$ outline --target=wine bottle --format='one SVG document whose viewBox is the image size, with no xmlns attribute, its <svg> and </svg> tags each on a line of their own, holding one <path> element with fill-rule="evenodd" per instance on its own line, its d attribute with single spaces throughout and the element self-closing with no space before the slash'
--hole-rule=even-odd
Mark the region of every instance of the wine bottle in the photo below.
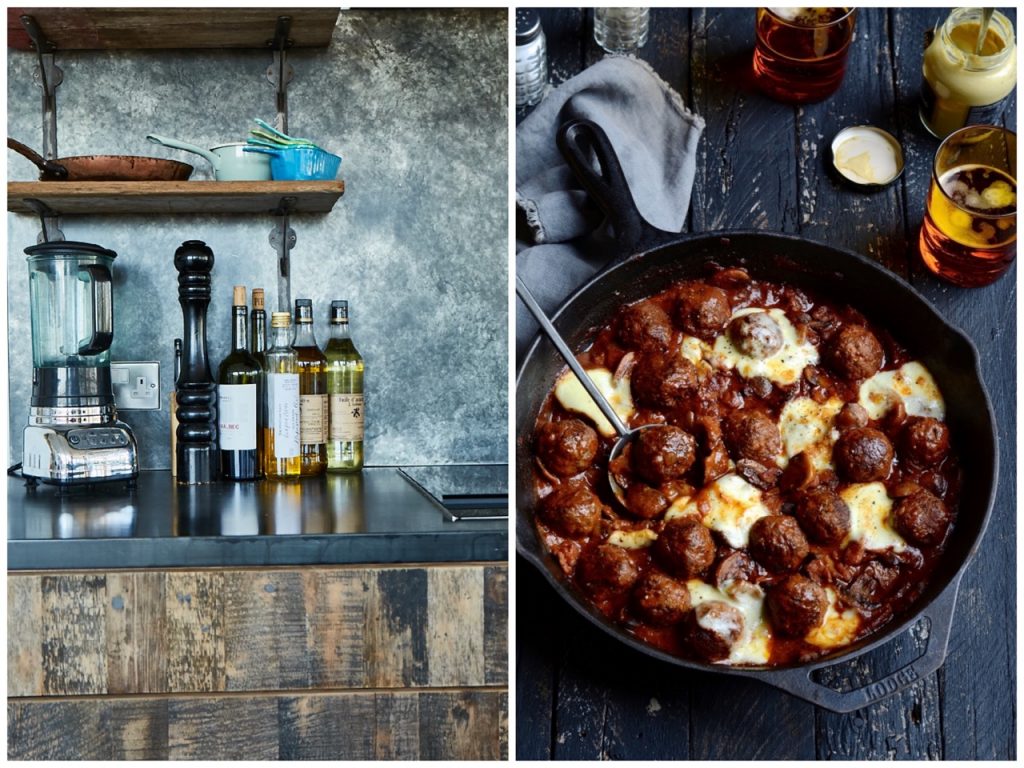
<svg viewBox="0 0 1024 768">
<path fill-rule="evenodd" d="M 259 405 L 262 399 L 261 365 L 248 350 L 248 332 L 246 290 L 244 286 L 235 286 L 233 293 L 232 320 L 232 349 L 219 366 L 218 379 L 218 440 L 220 451 L 221 477 L 228 480 L 253 480 L 260 476 L 257 445 Z"/>
<path fill-rule="evenodd" d="M 301 474 L 307 476 L 324 474 L 327 463 L 326 447 L 328 420 L 328 402 L 325 369 L 326 359 L 317 344 L 314 334 L 311 299 L 296 299 L 295 304 L 296 335 L 292 346 L 297 356 L 300 386 L 300 416 Z"/>
<path fill-rule="evenodd" d="M 267 346 L 267 324 L 264 289 L 255 287 L 252 292 L 252 307 L 250 329 L 251 336 L 250 351 L 260 364 L 261 368 L 260 378 L 261 392 L 265 392 L 266 384 L 266 359 L 265 354 Z M 261 398 L 257 409 L 258 413 L 257 418 L 258 425 L 257 434 L 257 458 L 261 476 L 263 474 L 264 460 L 264 435 L 265 431 L 264 416 L 264 398 Z"/>
<path fill-rule="evenodd" d="M 327 464 L 329 472 L 357 472 L 362 469 L 364 458 L 363 444 L 364 436 L 364 405 L 363 388 L 364 362 L 349 335 L 348 318 L 348 302 L 332 300 L 330 324 L 331 334 L 325 350 L 330 417 L 327 450 Z"/>
<path fill-rule="evenodd" d="M 299 423 L 299 377 L 296 353 L 291 347 L 291 315 L 287 312 L 273 312 L 271 319 L 271 346 L 266 352 L 266 391 L 264 411 L 264 473 L 268 479 L 294 479 L 299 477 L 301 465 Z"/>
</svg>

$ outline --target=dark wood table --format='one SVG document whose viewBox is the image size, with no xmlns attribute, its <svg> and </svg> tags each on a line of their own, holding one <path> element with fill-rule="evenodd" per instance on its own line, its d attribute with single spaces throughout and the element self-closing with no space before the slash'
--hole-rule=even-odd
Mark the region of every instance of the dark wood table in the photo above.
<svg viewBox="0 0 1024 768">
<path fill-rule="evenodd" d="M 823 103 L 798 107 L 773 102 L 753 91 L 748 82 L 754 35 L 754 13 L 748 9 L 651 9 L 650 41 L 639 53 L 708 123 L 700 144 L 688 231 L 753 227 L 794 233 L 868 254 L 907 279 L 977 343 L 998 420 L 1001 458 L 998 498 L 987 533 L 961 584 L 947 660 L 941 670 L 898 694 L 849 715 L 836 715 L 758 682 L 677 669 L 640 655 L 594 628 L 566 605 L 524 559 L 517 562 L 517 757 L 521 759 L 1013 759 L 1015 755 L 1015 337 L 1016 267 L 991 287 L 964 290 L 936 280 L 921 265 L 916 246 L 936 141 L 924 131 L 917 114 L 924 34 L 949 10 L 863 9 L 859 14 L 845 79 L 839 91 Z M 900 181 L 872 195 L 838 186 L 826 172 L 830 140 L 843 126 L 871 124 L 891 131 L 902 144 L 907 167 Z M 573 9 L 542 11 L 554 85 L 602 57 L 592 40 L 592 11 Z M 921 633 L 912 631 L 830 673 L 833 687 L 857 687 L 897 669 L 922 651 Z M 1015 93 L 1007 102 L 1003 120 L 1015 129 Z"/>
</svg>

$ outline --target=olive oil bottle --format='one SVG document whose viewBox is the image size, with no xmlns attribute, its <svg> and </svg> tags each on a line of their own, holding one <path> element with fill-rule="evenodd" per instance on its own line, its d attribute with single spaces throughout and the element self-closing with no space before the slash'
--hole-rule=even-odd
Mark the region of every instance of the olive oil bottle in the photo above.
<svg viewBox="0 0 1024 768">
<path fill-rule="evenodd" d="M 327 464 L 326 448 L 328 420 L 328 401 L 325 369 L 326 359 L 317 344 L 314 333 L 311 300 L 298 298 L 295 302 L 296 333 L 292 346 L 296 354 L 300 386 L 300 420 L 301 476 L 312 476 L 324 474 Z"/>
<path fill-rule="evenodd" d="M 299 375 L 296 354 L 291 347 L 291 315 L 287 312 L 274 312 L 271 319 L 272 332 L 271 346 L 266 353 L 266 392 L 264 414 L 264 471 L 267 479 L 294 479 L 299 477 L 301 465 L 299 422 Z"/>
<path fill-rule="evenodd" d="M 262 399 L 261 365 L 248 350 L 248 332 L 246 290 L 244 286 L 235 286 L 233 291 L 231 352 L 223 359 L 218 372 L 218 440 L 220 451 L 221 477 L 230 480 L 256 480 L 261 474 L 258 459 L 258 413 Z"/>
<path fill-rule="evenodd" d="M 329 472 L 359 472 L 363 466 L 364 414 L 363 379 L 365 365 L 349 334 L 348 301 L 332 301 L 330 322 L 331 336 L 325 348 L 327 379 L 327 388 L 330 404 L 330 422 L 327 447 L 327 464 Z"/>
</svg>

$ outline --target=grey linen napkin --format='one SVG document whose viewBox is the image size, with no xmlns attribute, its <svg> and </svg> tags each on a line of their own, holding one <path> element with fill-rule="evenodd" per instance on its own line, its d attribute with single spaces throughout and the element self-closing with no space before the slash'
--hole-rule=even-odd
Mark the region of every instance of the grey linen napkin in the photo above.
<svg viewBox="0 0 1024 768">
<path fill-rule="evenodd" d="M 531 231 L 532 242 L 517 241 L 517 272 L 546 311 L 553 312 L 565 298 L 606 264 L 609 258 L 609 243 L 601 212 L 590 200 L 562 157 L 555 143 L 556 130 L 565 122 L 576 117 L 591 120 L 603 128 L 617 154 L 640 213 L 653 225 L 667 231 L 680 232 L 685 223 L 695 171 L 696 148 L 705 120 L 687 109 L 680 96 L 654 73 L 646 63 L 631 57 L 613 56 L 601 60 L 552 91 L 516 130 L 516 198 Z M 516 325 L 517 361 L 522 359 L 538 328 L 525 306 L 517 300 Z"/>
</svg>

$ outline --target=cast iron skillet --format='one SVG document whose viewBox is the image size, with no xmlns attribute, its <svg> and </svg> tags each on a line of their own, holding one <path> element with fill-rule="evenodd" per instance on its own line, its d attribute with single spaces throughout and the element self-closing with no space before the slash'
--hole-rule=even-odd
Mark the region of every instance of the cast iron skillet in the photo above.
<svg viewBox="0 0 1024 768">
<path fill-rule="evenodd" d="M 811 663 L 782 668 L 722 666 L 679 658 L 646 645 L 596 611 L 565 578 L 556 561 L 545 550 L 534 528 L 534 464 L 531 440 L 539 410 L 564 366 L 552 344 L 541 336 L 533 343 L 518 372 L 516 398 L 517 551 L 540 570 L 559 594 L 589 621 L 634 649 L 680 667 L 756 678 L 835 712 L 851 712 L 894 693 L 937 670 L 944 663 L 961 574 L 977 550 L 989 520 L 997 481 L 998 453 L 994 414 L 980 374 L 978 352 L 966 334 L 951 325 L 910 285 L 876 263 L 858 254 L 790 235 L 753 231 L 736 231 L 688 236 L 661 231 L 648 224 L 637 210 L 614 151 L 601 128 L 587 121 L 572 121 L 560 129 L 558 145 L 589 194 L 602 206 L 616 233 L 618 254 L 608 266 L 569 298 L 551 318 L 571 348 L 582 351 L 591 345 L 598 329 L 608 321 L 618 307 L 662 291 L 677 280 L 705 276 L 705 262 L 745 267 L 754 278 L 790 283 L 854 306 L 890 332 L 929 368 L 945 397 L 948 424 L 962 465 L 963 481 L 959 512 L 946 549 L 924 593 L 905 614 L 896 616 L 876 633 Z M 930 626 L 924 655 L 891 674 L 853 691 L 836 691 L 815 681 L 812 672 L 858 656 L 894 638 L 924 618 Z M 591 153 L 598 159 L 600 171 L 593 169 Z"/>
</svg>

